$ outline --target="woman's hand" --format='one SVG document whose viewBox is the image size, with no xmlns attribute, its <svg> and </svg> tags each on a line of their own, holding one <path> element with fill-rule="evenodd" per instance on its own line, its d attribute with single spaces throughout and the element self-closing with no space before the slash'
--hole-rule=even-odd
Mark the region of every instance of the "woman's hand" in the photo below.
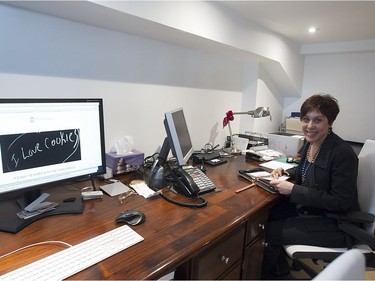
<svg viewBox="0 0 375 281">
<path fill-rule="evenodd" d="M 291 194 L 292 190 L 294 186 L 294 184 L 288 181 L 284 181 L 272 180 L 274 181 L 270 181 L 270 184 L 276 188 L 280 194 L 287 195 Z"/>
<path fill-rule="evenodd" d="M 280 167 L 281 168 L 274 169 L 271 173 L 272 176 L 275 180 L 270 181 L 270 184 L 275 187 L 275 188 L 280 194 L 287 195 L 291 194 L 294 184 L 288 181 L 282 181 L 276 180 L 280 177 L 285 174 L 288 174 L 284 169 Z"/>
<path fill-rule="evenodd" d="M 274 169 L 271 173 L 271 174 L 274 179 L 278 179 L 279 177 L 283 175 L 284 171 L 284 169 L 282 168 L 276 168 L 278 169 Z"/>
</svg>

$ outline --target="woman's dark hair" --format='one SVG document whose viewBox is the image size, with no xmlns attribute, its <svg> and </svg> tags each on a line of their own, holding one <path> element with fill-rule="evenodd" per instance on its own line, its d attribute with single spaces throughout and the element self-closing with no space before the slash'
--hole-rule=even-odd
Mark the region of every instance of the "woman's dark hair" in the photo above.
<svg viewBox="0 0 375 281">
<path fill-rule="evenodd" d="M 314 111 L 320 111 L 323 115 L 327 117 L 329 124 L 332 125 L 336 118 L 340 110 L 339 107 L 338 102 L 335 98 L 330 95 L 326 94 L 317 94 L 312 96 L 305 100 L 300 109 L 301 115 L 300 119 L 302 120 L 302 118 L 306 116 L 309 112 Z"/>
</svg>

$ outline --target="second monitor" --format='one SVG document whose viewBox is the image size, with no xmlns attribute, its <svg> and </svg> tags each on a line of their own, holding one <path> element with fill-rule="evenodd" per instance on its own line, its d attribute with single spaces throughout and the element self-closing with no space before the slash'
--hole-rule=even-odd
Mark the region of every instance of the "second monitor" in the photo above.
<svg viewBox="0 0 375 281">
<path fill-rule="evenodd" d="M 186 121 L 183 109 L 179 108 L 165 113 L 164 124 L 167 135 L 164 141 L 158 158 L 151 169 L 151 173 L 149 181 L 149 186 L 155 190 L 163 188 L 165 185 L 166 168 L 169 168 L 167 164 L 167 158 L 171 150 L 174 157 L 175 157 L 178 164 L 178 168 L 169 169 L 170 174 L 175 183 L 174 189 L 179 193 L 189 197 L 196 197 L 201 191 L 191 174 L 181 167 L 186 164 L 194 151 Z M 211 189 L 215 189 L 214 185 L 211 181 Z M 192 175 L 197 175 L 197 170 L 194 174 Z M 203 177 L 207 178 L 203 173 Z"/>
</svg>

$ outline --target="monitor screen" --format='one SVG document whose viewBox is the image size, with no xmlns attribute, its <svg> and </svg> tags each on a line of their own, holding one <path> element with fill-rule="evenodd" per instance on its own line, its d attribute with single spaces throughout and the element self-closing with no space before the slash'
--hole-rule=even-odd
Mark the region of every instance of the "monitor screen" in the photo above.
<svg viewBox="0 0 375 281">
<path fill-rule="evenodd" d="M 194 151 L 191 141 L 190 136 L 185 118 L 184 113 L 182 108 L 171 111 L 165 113 L 165 120 L 164 122 L 171 150 L 177 161 L 180 166 L 185 165 Z"/>
<path fill-rule="evenodd" d="M 46 184 L 102 174 L 106 172 L 105 157 L 103 107 L 102 99 L 0 99 L 0 158 L 0 194 L 10 193 L 20 195 L 33 191 Z M 37 198 L 25 196 L 24 206 Z"/>
</svg>

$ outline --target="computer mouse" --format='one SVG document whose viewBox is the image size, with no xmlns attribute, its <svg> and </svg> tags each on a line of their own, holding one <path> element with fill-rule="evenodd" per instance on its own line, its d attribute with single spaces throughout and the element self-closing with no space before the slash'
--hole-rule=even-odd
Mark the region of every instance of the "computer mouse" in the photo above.
<svg viewBox="0 0 375 281">
<path fill-rule="evenodd" d="M 145 221 L 145 217 L 144 213 L 138 210 L 127 210 L 122 212 L 116 217 L 115 222 L 118 223 L 125 223 L 131 225 L 137 225 L 142 223 Z"/>
</svg>

